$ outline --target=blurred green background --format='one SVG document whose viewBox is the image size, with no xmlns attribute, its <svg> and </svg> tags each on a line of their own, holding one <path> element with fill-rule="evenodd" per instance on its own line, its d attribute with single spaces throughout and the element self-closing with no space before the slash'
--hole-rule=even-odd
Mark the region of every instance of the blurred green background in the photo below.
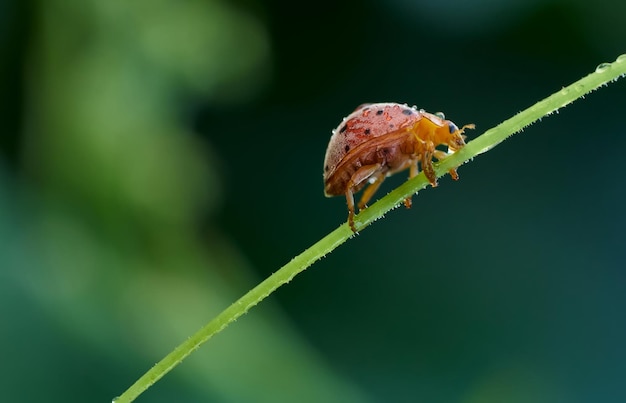
<svg viewBox="0 0 626 403">
<path fill-rule="evenodd" d="M 614 0 L 413 1 L 405 0 L 296 3 L 284 1 L 47 0 L 43 1 L 1 0 L 0 5 L 0 86 L 2 92 L 0 154 L 0 394 L 6 402 L 110 402 L 164 355 L 254 285 L 347 219 L 345 199 L 323 197 L 322 162 L 331 130 L 360 103 L 388 101 L 405 102 L 433 112 L 442 111 L 457 124 L 476 123 L 469 139 L 626 51 L 626 2 Z M 624 161 L 626 82 L 616 82 L 535 125 L 460 169 L 460 182 L 442 179 L 440 188 L 421 191 L 410 210 L 395 210 L 295 279 L 212 340 L 138 399 L 143 402 L 626 402 L 626 270 Z M 406 179 L 400 174 L 384 185 L 378 197 Z"/>
</svg>

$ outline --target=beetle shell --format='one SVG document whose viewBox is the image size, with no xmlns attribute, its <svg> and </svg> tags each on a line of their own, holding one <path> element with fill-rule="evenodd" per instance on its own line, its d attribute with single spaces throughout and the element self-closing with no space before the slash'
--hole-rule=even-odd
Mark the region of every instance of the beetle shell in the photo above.
<svg viewBox="0 0 626 403">
<path fill-rule="evenodd" d="M 324 164 L 324 192 L 327 197 L 345 194 L 349 211 L 349 223 L 352 230 L 356 232 L 353 220 L 354 212 L 354 201 L 353 194 L 369 183 L 370 187 L 364 192 L 358 207 L 363 210 L 386 176 L 410 168 L 410 178 L 418 175 L 418 163 L 433 187 L 437 185 L 436 176 L 432 163 L 433 156 L 439 160 L 450 154 L 435 148 L 439 145 L 448 145 L 448 152 L 454 152 L 465 145 L 463 132 L 465 128 L 473 128 L 473 125 L 467 125 L 460 129 L 452 122 L 445 119 L 441 113 L 431 114 L 405 104 L 389 103 L 362 104 L 344 119 L 332 133 L 326 153 Z M 450 169 L 453 179 L 457 179 L 456 169 Z M 404 204 L 410 208 L 411 200 L 407 197 Z"/>
<path fill-rule="evenodd" d="M 341 181 L 328 181 L 334 176 L 336 171 L 341 168 L 343 159 L 354 151 L 357 146 L 364 144 L 373 139 L 410 128 L 422 118 L 424 111 L 405 105 L 394 103 L 378 103 L 376 104 L 364 104 L 360 106 L 352 113 L 334 130 L 327 148 L 324 165 L 325 195 L 329 197 L 344 194 L 345 190 L 341 185 Z M 346 183 L 350 175 L 355 170 L 347 169 L 341 175 L 346 178 Z M 390 146 L 387 152 L 397 153 L 397 148 Z M 358 168 L 365 161 L 355 162 L 354 168 Z"/>
</svg>

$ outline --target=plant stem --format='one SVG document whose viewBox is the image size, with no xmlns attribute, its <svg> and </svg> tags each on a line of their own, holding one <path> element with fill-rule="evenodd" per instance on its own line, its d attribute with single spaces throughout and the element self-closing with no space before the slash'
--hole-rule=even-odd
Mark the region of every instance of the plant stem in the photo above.
<svg viewBox="0 0 626 403">
<path fill-rule="evenodd" d="M 230 324 L 277 289 L 318 260 L 348 240 L 354 234 L 345 223 L 293 259 L 222 312 L 155 365 L 113 402 L 124 403 L 132 401 L 205 342 Z M 463 148 L 435 165 L 437 177 L 445 175 L 451 168 L 459 166 L 480 154 L 489 150 L 510 136 L 520 131 L 525 127 L 565 106 L 598 88 L 626 75 L 626 53 L 611 64 L 603 63 L 594 72 L 557 92 L 482 134 Z M 400 204 L 407 197 L 426 187 L 428 183 L 423 173 L 398 187 L 354 218 L 357 229 L 361 230 Z"/>
</svg>

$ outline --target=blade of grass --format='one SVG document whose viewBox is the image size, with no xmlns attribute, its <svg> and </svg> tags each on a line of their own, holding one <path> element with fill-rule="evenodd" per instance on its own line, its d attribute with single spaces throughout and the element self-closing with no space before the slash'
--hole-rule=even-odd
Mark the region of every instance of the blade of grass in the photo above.
<svg viewBox="0 0 626 403">
<path fill-rule="evenodd" d="M 298 274 L 348 240 L 353 234 L 346 222 L 293 259 L 230 306 L 166 356 L 143 375 L 113 402 L 120 403 L 131 402 L 210 338 L 222 330 L 282 285 L 287 283 Z M 626 75 L 626 54 L 618 57 L 614 63 L 604 63 L 598 66 L 594 72 L 555 93 L 482 134 L 463 148 L 434 166 L 438 177 L 445 175 L 449 169 L 460 165 L 489 150 L 512 135 L 545 116 L 549 115 L 598 88 Z M 429 185 L 426 178 L 421 174 L 397 188 L 355 217 L 355 225 L 360 231 L 403 202 L 405 198 Z"/>
</svg>

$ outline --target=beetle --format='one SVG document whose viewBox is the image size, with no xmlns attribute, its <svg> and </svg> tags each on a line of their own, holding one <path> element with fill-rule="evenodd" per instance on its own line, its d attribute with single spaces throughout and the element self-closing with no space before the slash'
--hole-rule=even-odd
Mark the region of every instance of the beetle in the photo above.
<svg viewBox="0 0 626 403">
<path fill-rule="evenodd" d="M 409 180 L 418 174 L 418 163 L 432 187 L 437 186 L 437 180 L 433 165 L 433 157 L 441 160 L 465 145 L 464 129 L 474 129 L 474 124 L 465 125 L 460 129 L 440 112 L 432 114 L 408 105 L 388 102 L 382 103 L 362 104 L 341 122 L 332 133 L 326 152 L 324 164 L 324 192 L 326 197 L 345 195 L 349 212 L 348 223 L 353 232 L 357 232 L 354 223 L 355 206 L 354 195 L 368 184 L 358 204 L 359 211 L 364 209 L 385 178 L 409 168 Z M 456 167 L 448 170 L 454 180 L 458 180 Z M 411 208 L 411 196 L 403 201 L 407 208 Z M 447 152 L 436 149 L 440 144 L 449 147 Z"/>
</svg>

